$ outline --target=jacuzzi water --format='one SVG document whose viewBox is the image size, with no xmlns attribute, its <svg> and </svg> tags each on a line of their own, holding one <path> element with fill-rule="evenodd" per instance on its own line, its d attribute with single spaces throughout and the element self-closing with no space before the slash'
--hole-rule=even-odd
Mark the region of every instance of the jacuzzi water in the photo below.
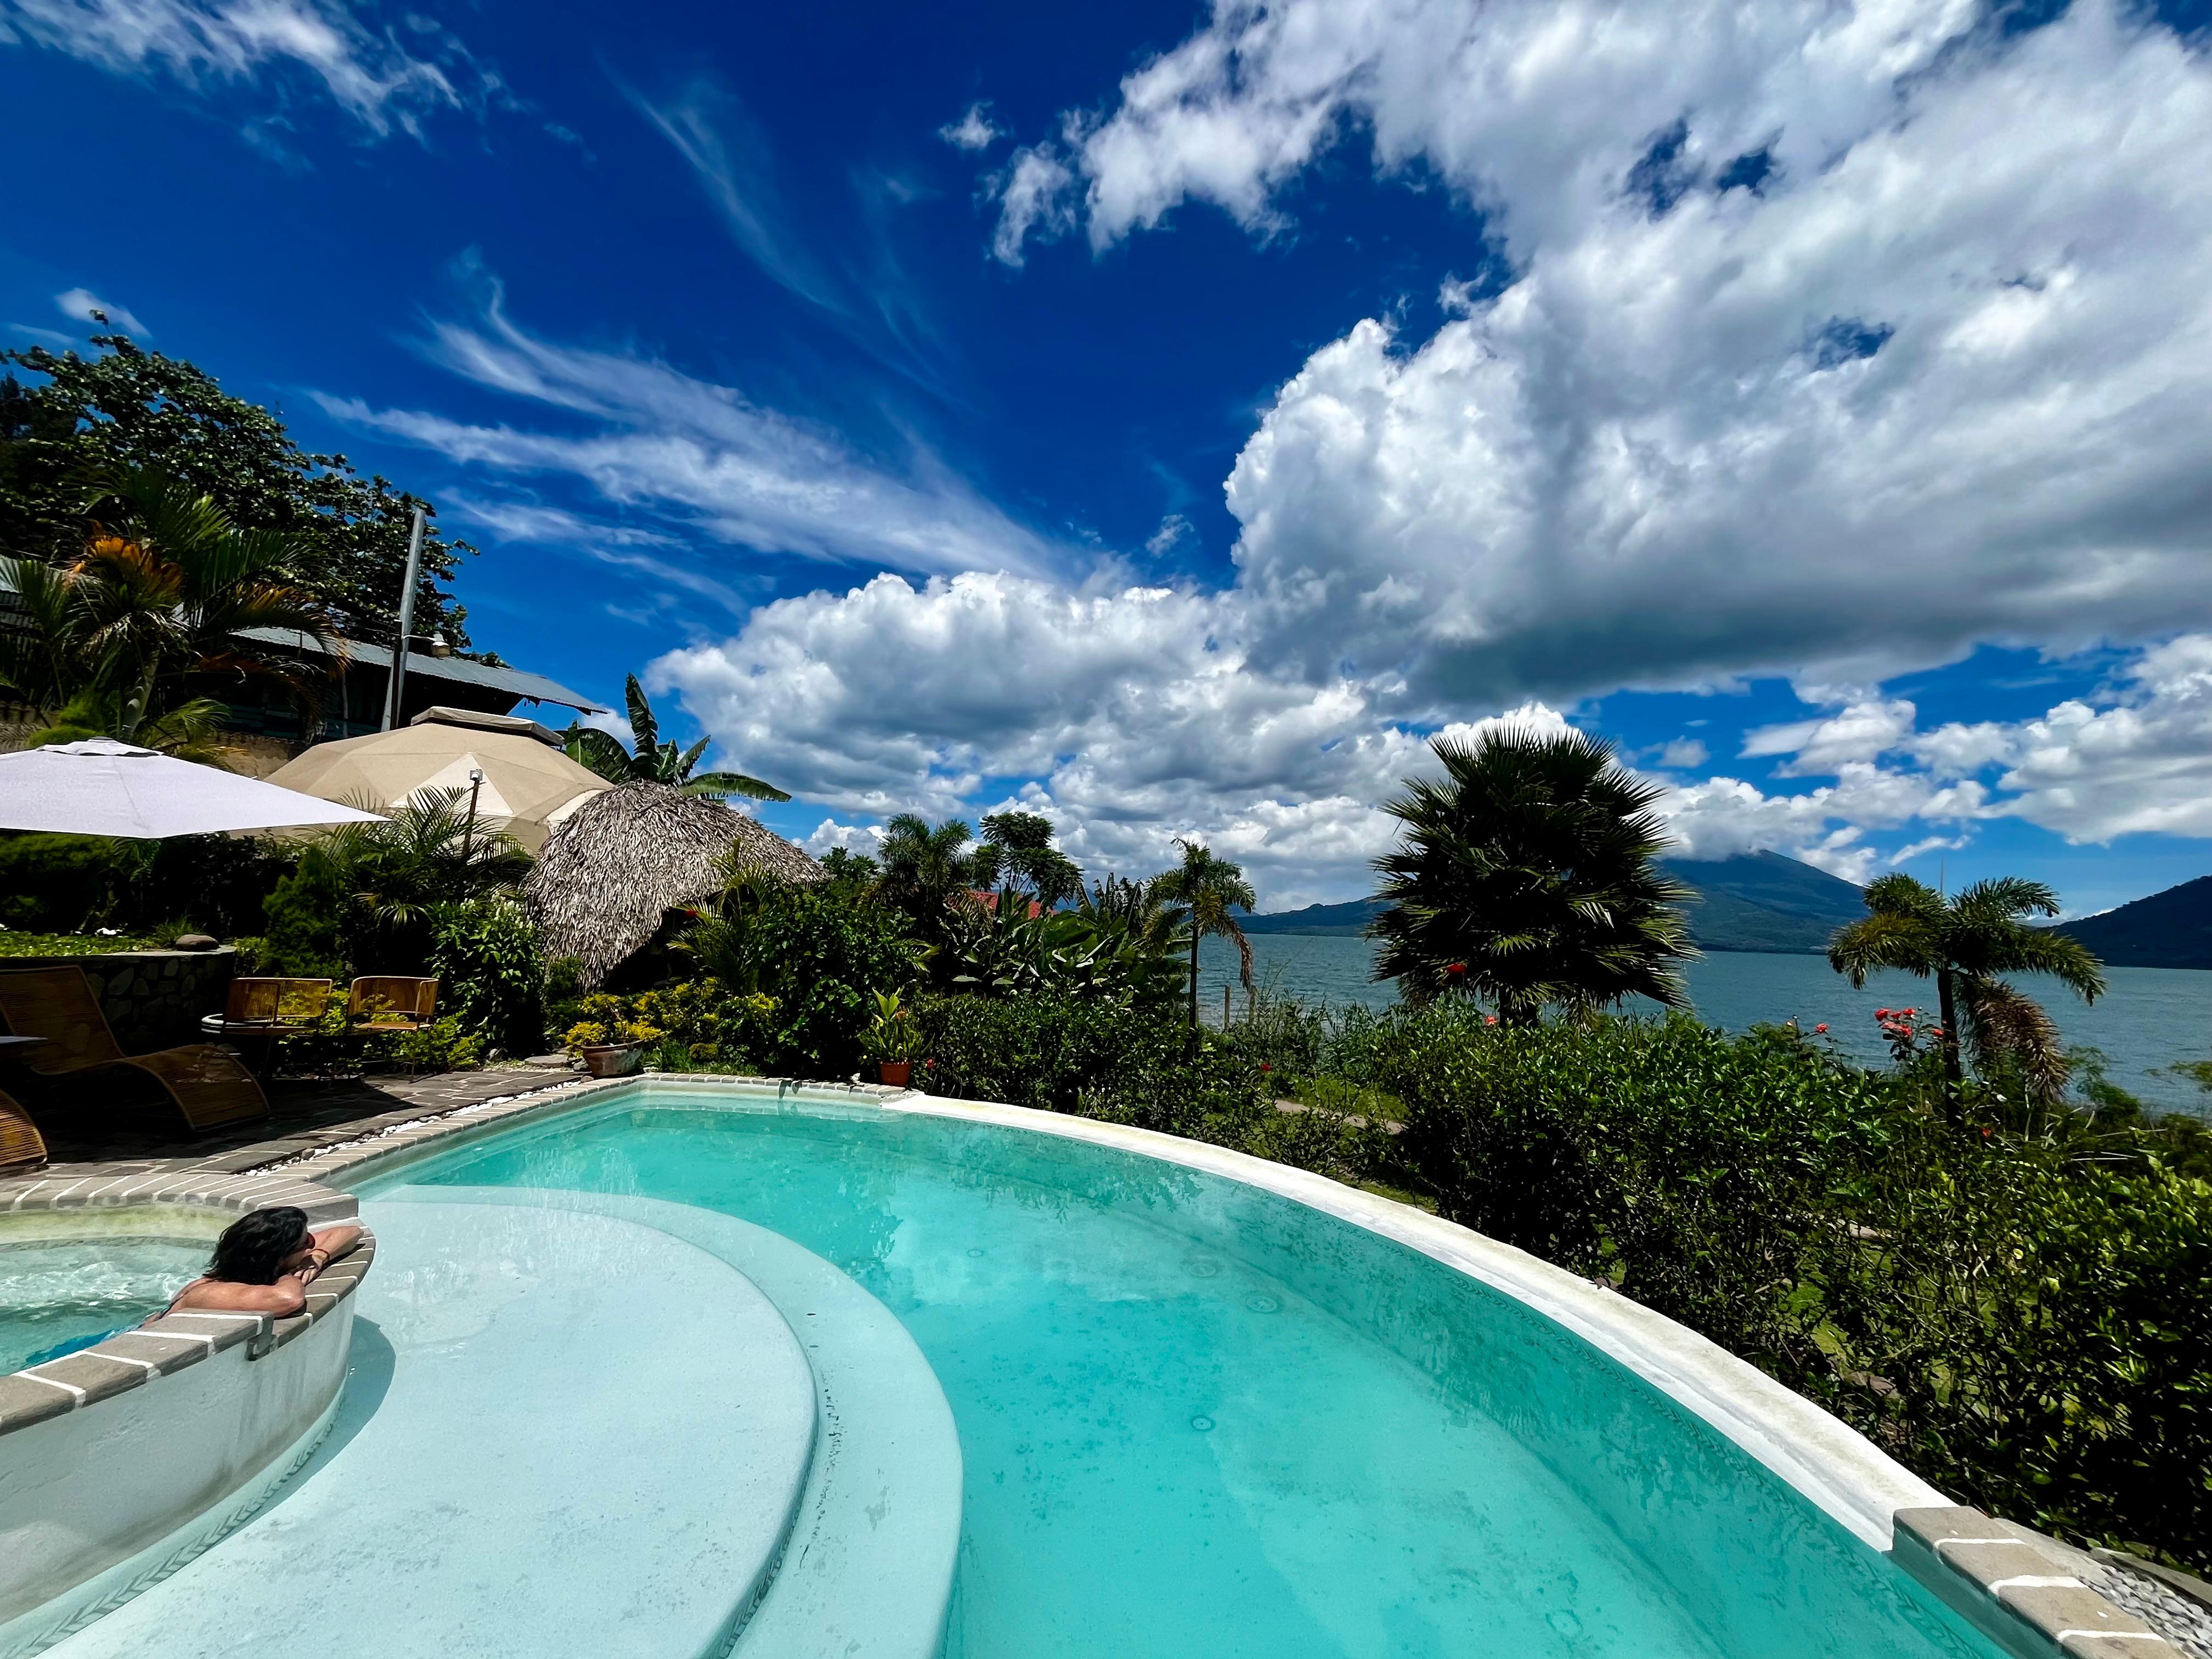
<svg viewBox="0 0 2212 1659">
<path fill-rule="evenodd" d="M 430 1199 L 440 1186 L 635 1195 L 718 1212 L 769 1228 L 833 1262 L 897 1315 L 933 1367 L 955 1415 L 965 1470 L 964 1516 L 946 1653 L 969 1659 L 1162 1656 L 1615 1656 L 1632 1659 L 1996 1655 L 1996 1650 L 1910 1578 L 1696 1418 L 1559 1327 L 1414 1251 L 1242 1183 L 1078 1141 L 924 1116 L 816 1105 L 771 1109 L 660 1086 L 650 1107 L 601 1107 L 459 1148 L 393 1176 L 387 1197 Z"/>
<path fill-rule="evenodd" d="M 0 1245 L 0 1374 L 84 1347 L 162 1310 L 184 1285 L 204 1271 L 209 1256 L 207 1245 L 155 1241 L 99 1239 L 28 1242 Z"/>
</svg>

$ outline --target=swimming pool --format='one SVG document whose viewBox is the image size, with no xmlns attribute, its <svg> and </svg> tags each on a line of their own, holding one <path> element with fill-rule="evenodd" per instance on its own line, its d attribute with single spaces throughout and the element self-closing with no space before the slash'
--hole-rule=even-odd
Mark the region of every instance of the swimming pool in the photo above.
<svg viewBox="0 0 2212 1659">
<path fill-rule="evenodd" d="M 1904 1573 L 1690 1413 L 1540 1315 L 1405 1247 L 1238 1182 L 1080 1142 L 929 1117 L 808 1105 L 774 1110 L 661 1085 L 649 1103 L 588 1112 L 451 1152 L 368 1189 L 404 1202 L 496 1190 L 641 1196 L 743 1218 L 796 1242 L 837 1267 L 897 1316 L 927 1357 L 951 1404 L 966 1469 L 958 1573 L 945 1650 L 959 1656 L 1161 1654 L 1987 1655 L 1996 1651 Z"/>
<path fill-rule="evenodd" d="M 184 1285 L 204 1269 L 209 1252 L 204 1243 L 103 1238 L 95 1240 L 52 1239 L 0 1243 L 0 1375 L 96 1343 L 107 1334 L 160 1312 Z"/>
<path fill-rule="evenodd" d="M 1103 1143 L 1088 1125 L 1037 1133 L 1000 1121 L 657 1081 L 385 1163 L 358 1188 L 385 1254 L 358 1297 L 355 1371 L 328 1441 L 263 1514 L 197 1561 L 52 1650 L 64 1659 L 290 1653 L 345 1631 L 349 1655 L 686 1656 L 1103 1659 L 1103 1656 L 1570 1656 L 1603 1659 L 1996 1659 L 1999 1650 L 1893 1562 L 1847 1501 L 1811 1498 L 1697 1412 L 1524 1301 L 1428 1254 L 1258 1184 Z M 793 1354 L 819 1389 L 803 1407 L 793 1394 Z"/>
</svg>

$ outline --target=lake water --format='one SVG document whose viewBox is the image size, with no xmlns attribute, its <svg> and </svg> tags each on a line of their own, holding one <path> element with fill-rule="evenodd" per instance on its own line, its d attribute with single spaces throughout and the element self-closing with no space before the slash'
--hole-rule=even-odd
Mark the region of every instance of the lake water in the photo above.
<svg viewBox="0 0 2212 1659">
<path fill-rule="evenodd" d="M 2212 1115 L 2212 1103 L 2188 1081 L 2150 1074 L 2180 1060 L 2212 1057 L 2212 971 L 2111 967 L 2108 995 L 2087 1007 L 2055 981 L 2025 978 L 2021 988 L 2044 1002 L 2069 1044 L 2094 1045 L 2110 1056 L 2109 1078 L 2153 1107 Z M 1934 985 L 1897 972 L 1875 975 L 1857 992 L 1819 955 L 1714 951 L 1687 969 L 1687 980 L 1697 1014 L 1710 1024 L 1734 1031 L 1795 1018 L 1804 1031 L 1823 1022 L 1840 1053 L 1865 1065 L 1886 1065 L 1888 1057 L 1874 1017 L 1876 1007 L 1935 1005 Z M 1359 937 L 1278 934 L 1252 936 L 1256 975 L 1264 985 L 1312 1003 L 1387 1007 L 1395 1000 L 1395 987 L 1370 980 L 1373 946 Z M 1236 951 L 1221 940 L 1207 939 L 1200 951 L 1201 1006 L 1210 1019 L 1219 1020 L 1223 986 L 1236 981 Z"/>
</svg>

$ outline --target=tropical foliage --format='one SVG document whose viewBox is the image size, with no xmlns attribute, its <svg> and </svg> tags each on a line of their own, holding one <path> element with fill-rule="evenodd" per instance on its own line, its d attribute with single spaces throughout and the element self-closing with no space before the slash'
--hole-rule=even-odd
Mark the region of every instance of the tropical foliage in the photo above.
<svg viewBox="0 0 2212 1659">
<path fill-rule="evenodd" d="M 306 846 L 293 872 L 278 884 L 266 902 L 265 950 L 276 971 L 337 977 L 349 974 L 419 973 L 429 957 L 439 909 L 513 885 L 528 868 L 528 858 L 505 834 L 470 826 L 465 791 L 422 790 L 377 823 L 342 826 Z"/>
<path fill-rule="evenodd" d="M 1153 911 L 1132 918 L 1085 900 L 1073 909 L 1030 914 L 1004 894 L 992 905 L 970 897 L 951 905 L 931 966 L 935 982 L 955 992 L 992 997 L 1039 994 L 1066 1000 L 1157 1008 L 1182 999 L 1185 987 L 1184 971 L 1170 953 L 1176 939 Z"/>
<path fill-rule="evenodd" d="M 1637 994 L 1673 1008 L 1686 1002 L 1678 965 L 1695 957 L 1680 908 L 1692 892 L 1664 874 L 1656 861 L 1668 842 L 1652 806 L 1661 789 L 1620 766 L 1609 744 L 1577 730 L 1548 733 L 1510 727 L 1491 728 L 1473 743 L 1443 737 L 1431 744 L 1444 775 L 1407 780 L 1405 793 L 1386 807 L 1402 826 L 1400 846 L 1375 862 L 1385 908 L 1374 921 L 1377 979 L 1395 979 L 1403 999 L 1416 1005 L 1459 993 L 1481 998 L 1510 1024 L 1533 1024 L 1547 1006 L 1583 1016 Z"/>
<path fill-rule="evenodd" d="M 412 510 L 422 506 L 429 516 L 414 612 L 415 625 L 467 647 L 465 613 L 444 590 L 470 546 L 441 536 L 432 506 L 377 477 L 361 477 L 341 456 L 302 452 L 272 411 L 225 392 L 216 380 L 190 363 L 144 349 L 120 333 L 94 337 L 94 356 L 35 349 L 0 353 L 0 363 L 15 370 L 0 380 L 0 552 L 58 566 L 73 562 L 82 546 L 82 480 L 118 470 L 163 470 L 196 497 L 204 496 L 228 523 L 287 539 L 295 547 L 293 577 L 343 635 L 389 643 L 404 574 Z"/>
<path fill-rule="evenodd" d="M 750 775 L 725 770 L 700 773 L 695 770 L 712 741 L 704 738 L 685 750 L 672 740 L 661 742 L 656 718 L 635 675 L 626 678 L 625 695 L 634 744 L 627 749 L 615 735 L 580 725 L 571 726 L 562 735 L 564 750 L 578 763 L 617 784 L 642 781 L 665 784 L 688 793 L 722 799 L 732 795 L 775 801 L 789 801 L 790 794 Z"/>
<path fill-rule="evenodd" d="M 55 718 L 58 741 L 85 734 L 161 740 L 173 750 L 205 757 L 221 706 L 187 691 L 187 678 L 277 678 L 305 701 L 313 690 L 295 663 L 246 636 L 248 629 L 276 629 L 309 635 L 336 653 L 339 645 L 330 614 L 293 574 L 306 546 L 295 535 L 235 526 L 213 500 L 166 471 L 142 467 L 102 474 L 84 488 L 79 504 L 88 528 L 73 559 L 59 567 L 23 558 L 0 560 L 0 580 L 15 590 L 27 626 L 0 635 L 0 682 L 31 707 Z"/>
<path fill-rule="evenodd" d="M 750 866 L 733 864 L 726 873 L 725 890 L 679 941 L 701 974 L 739 994 L 764 996 L 773 1006 L 750 1039 L 754 1056 L 763 1067 L 787 1075 L 837 1079 L 852 1073 L 861 1059 L 860 1036 L 878 991 L 896 991 L 914 981 L 920 946 L 907 937 L 903 917 L 888 907 L 857 902 L 813 885 L 787 882 Z"/>
<path fill-rule="evenodd" d="M 1224 937 L 1238 950 L 1241 981 L 1249 992 L 1254 986 L 1251 949 L 1232 914 L 1237 908 L 1250 912 L 1256 905 L 1256 896 L 1237 864 L 1217 857 L 1200 842 L 1182 838 L 1176 843 L 1182 854 L 1182 863 L 1152 879 L 1146 890 L 1146 897 L 1167 908 L 1170 922 L 1187 940 L 1188 951 L 1188 1024 L 1194 1030 L 1198 1024 L 1198 962 L 1200 940 L 1205 936 Z"/>
<path fill-rule="evenodd" d="M 881 873 L 874 890 L 877 896 L 909 917 L 920 936 L 933 945 L 943 937 L 951 902 L 974 890 L 976 884 L 972 830 L 966 823 L 955 817 L 933 827 L 918 814 L 902 813 L 890 818 L 878 854 Z"/>
<path fill-rule="evenodd" d="M 1830 964 L 1861 988 L 1873 969 L 1899 969 L 1936 981 L 1942 1018 L 1929 1033 L 1940 1045 L 1945 1074 L 1954 1085 L 1962 1079 L 1961 1039 L 1984 1077 L 2010 1076 L 2039 1101 L 2054 1100 L 2065 1088 L 2069 1070 L 2056 1028 L 2043 1007 L 2001 977 L 2008 973 L 2048 974 L 2091 1003 L 2106 990 L 2101 965 L 2086 946 L 2068 936 L 2030 925 L 2025 916 L 2058 915 L 2060 905 L 2050 887 L 2014 877 L 1977 882 L 1948 898 L 1909 875 L 1894 872 L 1869 882 L 1863 894 L 1869 915 L 1838 930 L 1828 949 Z"/>
</svg>

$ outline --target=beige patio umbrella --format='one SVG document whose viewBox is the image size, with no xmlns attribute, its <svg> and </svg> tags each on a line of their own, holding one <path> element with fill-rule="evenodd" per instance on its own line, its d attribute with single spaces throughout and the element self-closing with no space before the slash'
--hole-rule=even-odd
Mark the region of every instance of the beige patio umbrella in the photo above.
<svg viewBox="0 0 2212 1659">
<path fill-rule="evenodd" d="M 553 732 L 532 720 L 433 706 L 401 729 L 315 745 L 271 775 L 268 782 L 330 800 L 365 800 L 388 811 L 425 789 L 459 790 L 466 799 L 476 770 L 483 775 L 477 802 L 477 823 L 507 833 L 534 856 L 543 847 L 552 828 L 588 798 L 614 786 L 568 757 Z"/>
</svg>

